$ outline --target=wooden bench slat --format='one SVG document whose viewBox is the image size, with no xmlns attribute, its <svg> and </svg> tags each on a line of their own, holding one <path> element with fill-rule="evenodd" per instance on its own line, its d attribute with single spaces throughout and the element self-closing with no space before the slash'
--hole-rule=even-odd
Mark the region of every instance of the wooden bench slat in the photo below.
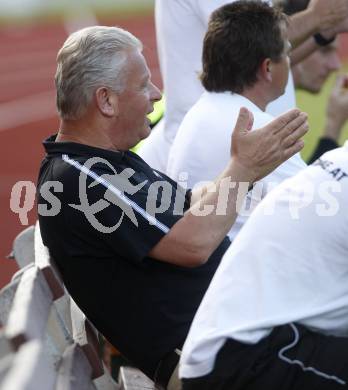
<svg viewBox="0 0 348 390">
<path fill-rule="evenodd" d="M 92 378 L 94 379 L 99 377 L 104 374 L 104 370 L 99 353 L 99 344 L 95 329 L 75 302 L 71 298 L 71 314 L 73 333 L 73 339 L 80 345 L 87 357 L 92 368 Z"/>
<path fill-rule="evenodd" d="M 37 222 L 35 226 L 34 242 L 35 254 L 35 263 L 37 267 L 41 269 L 52 292 L 53 296 L 53 301 L 61 297 L 65 294 L 63 282 L 58 270 L 50 256 L 48 249 L 43 243 L 42 241 L 39 223 Z"/>
<path fill-rule="evenodd" d="M 43 352 L 43 348 L 42 343 L 38 340 L 33 340 L 25 344 L 24 343 L 15 355 L 11 366 L 1 384 L 0 389 L 3 390 L 37 390 L 41 389 L 50 390 L 54 390 L 57 375 L 49 358 Z"/>
<path fill-rule="evenodd" d="M 73 339 L 71 334 L 69 333 L 60 317 L 55 305 L 52 305 L 48 319 L 45 333 L 44 338 L 45 349 L 52 359 L 56 367 L 58 368 L 63 354 L 67 347 L 73 343 Z"/>
<path fill-rule="evenodd" d="M 94 379 L 94 383 L 97 390 L 120 390 L 120 387 L 114 380 L 111 376 L 106 367 L 104 367 L 104 374 L 98 378 Z"/>
<path fill-rule="evenodd" d="M 126 366 L 120 368 L 119 377 L 118 381 L 120 386 L 120 390 L 137 390 L 144 389 L 155 390 L 155 386 L 153 382 L 145 375 L 139 370 L 135 368 L 131 367 L 124 367 Z"/>
<path fill-rule="evenodd" d="M 14 352 L 12 345 L 9 341 L 5 335 L 4 329 L 1 329 L 0 332 L 0 359 Z"/>
<path fill-rule="evenodd" d="M 31 354 L 33 362 L 25 372 L 26 377 L 31 376 L 39 364 L 43 376 L 58 377 L 57 385 L 52 387 L 59 390 L 79 389 L 88 390 L 120 390 L 119 386 L 112 378 L 102 361 L 99 352 L 98 332 L 71 298 L 66 289 L 58 269 L 42 241 L 39 226 L 37 222 L 35 229 L 31 228 L 26 233 L 17 237 L 14 244 L 14 251 L 20 259 L 29 259 L 29 251 L 34 259 L 29 268 L 21 261 L 23 268 L 14 277 L 9 287 L 2 295 L 2 302 L 0 293 L 0 305 L 7 306 L 7 316 L 3 316 L 7 326 L 4 329 L 6 348 L 5 358 L 11 361 L 11 357 L 16 360 L 12 365 L 18 367 L 17 358 L 27 345 L 33 342 L 39 342 L 41 358 L 50 362 L 46 367 L 38 363 L 37 355 L 32 350 Z M 41 386 L 42 379 L 38 374 L 37 381 L 33 381 L 34 387 L 24 387 L 28 389 L 51 389 L 51 384 Z M 15 370 L 11 364 L 10 371 L 5 372 L 4 383 L 8 386 Z M 15 382 L 16 390 L 26 381 L 22 378 Z M 18 353 L 8 353 L 12 349 Z M 22 375 L 17 368 L 17 376 Z M 0 349 L 2 340 L 0 332 Z M 5 387 L 10 390 L 15 387 Z"/>
<path fill-rule="evenodd" d="M 62 278 L 54 261 L 50 256 L 47 247 L 44 246 L 41 236 L 39 223 L 37 222 L 35 226 L 35 265 L 41 269 L 50 288 L 53 295 L 54 303 L 68 331 L 72 336 L 72 328 L 70 310 L 70 297 L 64 285 Z"/>
<path fill-rule="evenodd" d="M 66 293 L 65 295 L 53 302 L 60 316 L 61 322 L 62 320 L 65 326 L 65 327 L 71 336 L 73 335 L 72 326 L 71 316 L 70 303 L 70 296 Z"/>
<path fill-rule="evenodd" d="M 81 348 L 78 344 L 73 344 L 67 348 L 63 355 L 61 363 L 59 370 L 58 375 L 56 390 L 72 390 L 81 389 L 92 390 L 92 389 L 96 390 L 91 378 L 92 373 L 92 369 L 84 353 Z"/>
<path fill-rule="evenodd" d="M 15 279 L 13 280 L 7 285 L 0 290 L 0 326 L 4 326 L 7 324 L 9 313 L 10 313 L 14 298 L 16 292 L 20 281 L 21 275 Z"/>
<path fill-rule="evenodd" d="M 4 379 L 9 371 L 11 367 L 14 357 L 15 356 L 14 353 L 10 353 L 0 359 L 0 389 L 2 388 L 1 384 Z"/>
<path fill-rule="evenodd" d="M 15 281 L 16 279 L 20 279 L 20 278 L 25 271 L 26 273 L 26 270 L 34 266 L 34 263 L 31 263 L 27 265 L 20 269 L 14 274 L 13 275 L 11 279 L 11 281 Z"/>
<path fill-rule="evenodd" d="M 36 267 L 32 267 L 25 272 L 20 279 L 10 312 L 5 330 L 6 337 L 10 339 L 16 350 L 25 341 L 37 338 L 42 338 L 45 331 L 52 303 L 52 294 L 40 270 Z"/>
<path fill-rule="evenodd" d="M 16 261 L 19 267 L 22 268 L 29 264 L 34 262 L 34 226 L 30 226 L 24 230 L 19 234 L 18 234 L 13 243 L 13 254 Z"/>
<path fill-rule="evenodd" d="M 1 329 L 0 332 L 0 384 L 2 380 L 3 380 L 7 373 L 12 363 L 14 356 L 14 351 L 11 344 L 7 338 L 6 339 L 5 333 L 3 329 Z"/>
</svg>

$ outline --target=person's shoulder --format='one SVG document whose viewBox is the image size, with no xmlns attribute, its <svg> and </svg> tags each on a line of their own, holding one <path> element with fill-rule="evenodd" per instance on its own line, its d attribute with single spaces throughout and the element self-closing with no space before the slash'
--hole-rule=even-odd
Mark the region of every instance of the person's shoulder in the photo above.
<svg viewBox="0 0 348 390">
<path fill-rule="evenodd" d="M 348 166 L 348 141 L 346 141 L 344 145 L 341 147 L 336 148 L 325 153 L 323 155 L 321 158 L 322 159 L 327 158 L 331 158 L 329 159 L 334 160 L 344 163 L 342 164 Z"/>
<path fill-rule="evenodd" d="M 39 175 L 39 179 L 46 181 L 68 181 L 72 178 L 78 175 L 76 168 L 71 164 L 70 164 L 65 160 L 68 158 L 67 155 L 61 154 L 62 155 L 57 154 L 50 156 L 46 156 L 44 160 L 42 161 Z"/>
<path fill-rule="evenodd" d="M 93 182 L 102 182 L 105 175 L 115 175 L 115 167 L 108 161 L 104 159 L 96 157 L 91 157 L 79 155 L 61 154 L 63 155 L 56 155 L 45 159 L 42 165 L 39 176 L 39 183 L 43 184 L 44 182 L 51 181 L 60 182 L 66 188 L 71 190 L 79 188 L 82 182 L 86 182 L 87 186 Z"/>
<path fill-rule="evenodd" d="M 210 128 L 214 121 L 214 107 L 208 103 L 204 97 L 204 93 L 199 99 L 188 111 L 184 117 L 179 127 L 177 136 L 182 133 L 186 135 L 191 133 L 202 132 Z"/>
<path fill-rule="evenodd" d="M 345 145 L 327 152 L 321 156 L 318 160 L 313 163 L 312 166 L 321 168 L 322 171 L 330 175 L 334 179 L 339 182 L 343 183 L 347 183 L 347 190 L 348 188 L 348 140 Z"/>
<path fill-rule="evenodd" d="M 204 92 L 196 103 L 191 108 L 187 113 L 180 125 L 179 130 L 183 128 L 186 129 L 184 131 L 199 132 L 200 135 L 206 132 L 218 131 L 223 130 L 226 126 L 230 127 L 231 123 L 238 113 L 239 107 L 230 103 L 230 102 L 226 97 L 226 93 L 220 93 Z"/>
<path fill-rule="evenodd" d="M 272 115 L 266 112 L 259 110 L 255 111 L 252 111 L 254 118 L 253 130 L 264 126 L 271 122 L 275 119 Z"/>
</svg>

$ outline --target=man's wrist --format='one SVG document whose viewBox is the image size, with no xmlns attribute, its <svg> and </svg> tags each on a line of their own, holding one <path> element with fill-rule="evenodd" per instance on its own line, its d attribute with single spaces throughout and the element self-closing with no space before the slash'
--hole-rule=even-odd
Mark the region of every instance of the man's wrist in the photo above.
<svg viewBox="0 0 348 390">
<path fill-rule="evenodd" d="M 256 169 L 251 168 L 253 167 L 248 167 L 241 163 L 238 159 L 234 158 L 232 158 L 228 166 L 228 173 L 231 178 L 233 178 L 233 181 L 240 182 L 245 182 L 249 183 L 249 186 L 252 186 L 257 180 L 259 175 L 257 174 Z"/>
<path fill-rule="evenodd" d="M 326 46 L 330 44 L 336 39 L 336 35 L 330 36 L 332 37 L 328 37 L 323 33 L 317 33 L 313 35 L 313 37 L 317 45 L 322 47 Z"/>
<path fill-rule="evenodd" d="M 337 120 L 328 120 L 325 127 L 323 134 L 323 136 L 334 140 L 337 141 L 339 137 L 343 124 L 341 121 Z"/>
</svg>

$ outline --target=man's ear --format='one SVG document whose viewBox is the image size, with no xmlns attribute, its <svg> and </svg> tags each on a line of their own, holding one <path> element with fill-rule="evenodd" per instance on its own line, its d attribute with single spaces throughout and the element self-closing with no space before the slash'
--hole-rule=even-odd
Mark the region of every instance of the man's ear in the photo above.
<svg viewBox="0 0 348 390">
<path fill-rule="evenodd" d="M 118 114 L 118 98 L 116 94 L 111 92 L 108 88 L 104 87 L 101 87 L 96 90 L 95 95 L 96 103 L 98 108 L 102 115 L 109 117 L 117 116 Z"/>
<path fill-rule="evenodd" d="M 259 69 L 260 75 L 262 79 L 268 81 L 268 82 L 272 82 L 272 60 L 271 62 L 270 58 L 267 58 L 262 61 L 262 62 Z"/>
</svg>

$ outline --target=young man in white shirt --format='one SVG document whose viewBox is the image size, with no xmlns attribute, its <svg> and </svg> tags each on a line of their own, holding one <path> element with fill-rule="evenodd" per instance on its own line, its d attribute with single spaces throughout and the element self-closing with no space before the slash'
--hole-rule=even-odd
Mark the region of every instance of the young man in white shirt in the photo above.
<svg viewBox="0 0 348 390">
<path fill-rule="evenodd" d="M 182 173 L 187 173 L 187 186 L 191 188 L 203 181 L 213 180 L 227 162 L 229 155 L 230 123 L 237 118 L 240 108 L 244 106 L 254 115 L 254 128 L 264 125 L 272 120 L 272 116 L 265 112 L 267 105 L 283 94 L 287 84 L 289 69 L 289 58 L 290 44 L 287 37 L 287 24 L 285 15 L 278 10 L 263 2 L 255 1 L 237 1 L 219 8 L 212 15 L 203 46 L 203 69 L 201 80 L 206 91 L 189 111 L 182 122 L 173 144 L 169 158 L 167 174 L 176 180 L 182 180 Z M 256 184 L 254 190 L 250 192 L 229 235 L 232 241 L 255 206 L 273 187 L 285 179 L 294 175 L 306 166 L 300 156 L 296 155 L 280 166 L 276 170 Z"/>
<path fill-rule="evenodd" d="M 183 350 L 180 369 L 184 390 L 203 390 L 207 389 L 232 390 L 266 390 L 348 389 L 348 141 L 345 146 L 326 153 L 317 162 L 283 183 L 261 202 L 225 255 L 207 291 L 193 322 Z"/>
<path fill-rule="evenodd" d="M 166 101 L 165 106 L 165 116 L 155 128 L 148 139 L 143 143 L 138 152 L 141 157 L 152 167 L 162 171 L 166 170 L 169 151 L 179 127 L 185 115 L 204 91 L 198 77 L 202 68 L 201 60 L 203 40 L 211 13 L 219 7 L 236 0 L 156 0 L 155 11 L 157 45 Z M 342 21 L 348 16 L 348 6 L 346 0 L 311 0 L 310 5 L 307 10 L 291 17 L 291 27 L 289 35 L 290 42 L 294 48 L 316 33 L 322 33 L 325 38 L 329 38 L 334 34 L 347 29 Z M 267 110 L 270 114 L 276 116 L 296 106 L 294 88 L 291 72 L 285 94 L 270 104 Z M 311 42 L 300 55 L 300 59 L 318 47 L 315 43 Z M 271 4 L 271 0 L 264 0 Z"/>
</svg>

